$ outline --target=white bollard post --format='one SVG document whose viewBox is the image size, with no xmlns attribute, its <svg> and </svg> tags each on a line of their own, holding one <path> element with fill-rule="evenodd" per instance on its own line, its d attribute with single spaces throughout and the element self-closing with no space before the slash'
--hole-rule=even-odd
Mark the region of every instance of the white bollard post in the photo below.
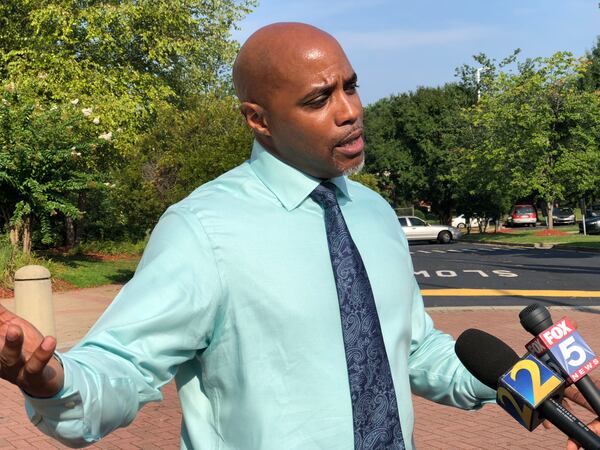
<svg viewBox="0 0 600 450">
<path fill-rule="evenodd" d="M 37 265 L 29 265 L 21 268 L 15 272 L 14 286 L 15 308 L 15 313 L 31 323 L 45 336 L 56 336 L 55 330 L 54 313 L 50 272 L 45 267 Z"/>
</svg>

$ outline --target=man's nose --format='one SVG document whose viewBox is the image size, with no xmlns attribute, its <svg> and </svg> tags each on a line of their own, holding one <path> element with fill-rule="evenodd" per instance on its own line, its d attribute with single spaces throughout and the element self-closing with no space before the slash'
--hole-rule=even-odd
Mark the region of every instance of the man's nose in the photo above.
<svg viewBox="0 0 600 450">
<path fill-rule="evenodd" d="M 342 91 L 338 97 L 338 106 L 335 119 L 336 125 L 341 126 L 355 123 L 362 113 L 362 105 L 358 93 L 355 92 L 351 94 Z"/>
</svg>

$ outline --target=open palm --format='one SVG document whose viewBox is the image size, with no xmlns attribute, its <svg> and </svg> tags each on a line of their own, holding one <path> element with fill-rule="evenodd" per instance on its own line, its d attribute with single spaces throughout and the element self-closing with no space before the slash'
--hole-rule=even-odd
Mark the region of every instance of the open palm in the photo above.
<svg viewBox="0 0 600 450">
<path fill-rule="evenodd" d="M 54 395 L 62 388 L 64 377 L 62 365 L 53 356 L 56 345 L 55 337 L 45 337 L 30 323 L 0 305 L 0 377 L 18 386 L 30 395 L 36 397 L 50 397 Z"/>
</svg>

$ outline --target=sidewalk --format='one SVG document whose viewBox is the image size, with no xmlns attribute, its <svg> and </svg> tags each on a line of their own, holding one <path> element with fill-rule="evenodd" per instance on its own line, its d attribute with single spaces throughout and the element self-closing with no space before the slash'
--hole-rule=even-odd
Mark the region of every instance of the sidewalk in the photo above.
<svg viewBox="0 0 600 450">
<path fill-rule="evenodd" d="M 488 405 L 478 412 L 470 412 L 442 406 L 415 397 L 415 440 L 418 449 L 450 449 L 454 450 L 479 449 L 561 449 L 566 447 L 566 438 L 555 429 L 545 431 L 541 427 L 532 433 L 527 432 L 509 416 L 494 405 Z M 113 449 L 178 449 L 181 416 L 175 386 L 171 382 L 163 391 L 165 398 L 163 402 L 146 405 L 128 428 L 118 430 L 90 448 Z M 502 339 L 520 353 L 529 337 L 518 322 L 518 313 L 521 308 L 473 308 L 467 309 L 433 308 L 429 311 L 438 328 L 456 337 L 466 328 L 480 328 Z M 59 293 L 54 295 L 59 348 L 68 348 L 81 338 L 119 290 L 119 285 Z M 30 424 L 25 414 L 21 394 L 11 385 L 0 383 L 0 449 L 45 449 L 66 448 L 42 434 Z M 555 319 L 567 315 L 578 322 L 580 332 L 593 349 L 600 353 L 600 310 L 579 311 L 556 308 L 551 311 Z M 584 421 L 590 421 L 593 415 L 577 407 L 575 414 Z M 0 300 L 2 304 L 12 309 L 13 300 Z"/>
</svg>

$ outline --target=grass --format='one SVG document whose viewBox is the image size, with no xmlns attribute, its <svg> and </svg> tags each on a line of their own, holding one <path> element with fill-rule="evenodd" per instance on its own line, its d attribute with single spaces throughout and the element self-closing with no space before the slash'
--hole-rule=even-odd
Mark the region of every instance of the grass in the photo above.
<svg viewBox="0 0 600 450">
<path fill-rule="evenodd" d="M 69 254 L 74 255 L 79 254 L 83 255 L 90 254 L 115 255 L 140 255 L 147 244 L 147 240 L 148 239 L 136 242 L 122 241 L 124 242 L 106 241 L 95 241 L 82 243 L 69 250 Z"/>
<path fill-rule="evenodd" d="M 502 232 L 494 233 L 492 229 L 485 233 L 474 233 L 463 236 L 463 240 L 477 242 L 488 242 L 518 244 L 550 244 L 558 246 L 571 247 L 600 248 L 600 235 L 586 235 L 579 234 L 577 226 L 562 226 L 553 228 L 556 230 L 569 233 L 568 235 L 550 236 L 539 236 L 534 233 L 545 230 L 545 227 L 527 228 L 511 228 L 509 232 Z"/>
<path fill-rule="evenodd" d="M 10 291 L 13 287 L 14 272 L 25 265 L 35 264 L 45 266 L 51 273 L 55 289 L 82 288 L 117 283 L 123 283 L 129 280 L 133 275 L 145 243 L 115 243 L 107 242 L 86 244 L 62 253 L 53 250 L 42 252 L 34 252 L 28 256 L 14 250 L 4 236 L 0 236 L 0 298 L 3 293 L 10 295 Z"/>
<path fill-rule="evenodd" d="M 133 276 L 135 269 L 139 261 L 139 257 L 119 257 L 107 259 L 98 256 L 80 255 L 72 256 L 56 256 L 52 258 L 53 263 L 53 269 L 51 272 L 54 279 L 65 281 L 70 285 L 80 288 L 99 286 L 109 284 L 125 283 Z"/>
</svg>

